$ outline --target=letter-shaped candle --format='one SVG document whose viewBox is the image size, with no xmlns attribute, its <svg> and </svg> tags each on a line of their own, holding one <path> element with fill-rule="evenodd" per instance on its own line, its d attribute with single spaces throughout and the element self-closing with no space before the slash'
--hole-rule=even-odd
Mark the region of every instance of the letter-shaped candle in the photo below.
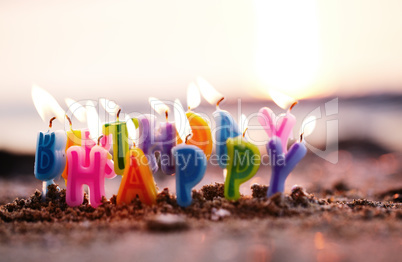
<svg viewBox="0 0 402 262">
<path fill-rule="evenodd" d="M 173 156 L 171 150 L 176 144 L 176 129 L 174 124 L 168 121 L 168 114 L 166 110 L 166 122 L 160 123 L 158 128 L 155 128 L 155 124 L 154 120 L 151 115 L 145 115 L 138 117 L 139 139 L 139 147 L 144 153 L 148 159 L 152 172 L 156 172 L 158 170 L 158 166 L 157 161 L 155 157 L 155 152 L 160 152 L 161 166 L 162 172 L 168 175 L 172 175 L 175 171 L 174 162 Z"/>
<path fill-rule="evenodd" d="M 177 132 L 174 124 L 170 122 L 166 121 L 161 123 L 157 134 L 155 134 L 156 146 L 153 151 L 159 151 L 161 160 L 161 169 L 166 175 L 170 175 L 174 174 L 175 170 L 175 165 L 172 150 L 176 144 L 176 134 Z"/>
<path fill-rule="evenodd" d="M 291 133 L 294 126 L 296 122 L 296 119 L 294 115 L 290 113 L 292 109 L 298 102 L 294 102 L 290 107 L 285 115 L 281 115 L 277 117 L 275 115 L 271 109 L 267 107 L 264 107 L 259 110 L 259 116 L 258 120 L 270 138 L 276 136 L 280 138 L 283 152 L 286 153 L 287 151 L 287 146 L 288 140 L 292 134 Z"/>
<path fill-rule="evenodd" d="M 199 148 L 193 145 L 188 145 L 182 144 L 173 148 L 173 152 L 176 163 L 176 188 L 177 202 L 179 206 L 185 207 L 189 206 L 192 202 L 192 198 L 191 194 L 192 188 L 200 182 L 204 176 L 206 170 L 207 162 L 206 157 L 203 151 Z"/>
<path fill-rule="evenodd" d="M 74 137 L 72 142 L 69 136 L 67 140 L 66 151 L 67 153 L 68 148 L 75 145 L 81 146 L 85 149 L 85 153 L 83 161 L 85 166 L 88 166 L 90 159 L 89 159 L 91 148 L 97 144 L 91 140 L 90 135 L 90 131 L 87 129 L 83 129 L 81 130 L 67 131 L 67 135 L 73 136 L 74 134 L 78 134 L 80 138 Z M 106 165 L 105 170 L 106 174 L 112 176 L 115 174 L 114 169 L 114 164 L 112 160 L 112 156 L 109 152 L 111 145 L 110 141 L 112 141 L 112 136 L 111 134 L 108 136 L 103 136 L 100 140 L 100 146 L 104 148 L 108 153 Z M 66 165 L 62 175 L 65 180 L 65 184 L 67 185 L 68 177 L 68 157 L 67 160 Z M 80 144 L 75 144 L 78 142 Z"/>
<path fill-rule="evenodd" d="M 68 175 L 66 195 L 66 201 L 69 206 L 78 206 L 83 203 L 84 192 L 83 188 L 84 184 L 88 185 L 90 199 L 89 203 L 95 208 L 101 204 L 102 196 L 105 196 L 105 185 L 104 187 L 105 178 L 111 178 L 115 177 L 115 173 L 111 172 L 111 174 L 106 174 L 105 170 L 106 168 L 108 157 L 108 151 L 100 146 L 96 145 L 91 148 L 89 157 L 87 157 L 85 148 L 78 146 L 72 146 L 67 151 L 67 156 L 69 160 L 68 165 Z M 84 162 L 88 161 L 88 163 Z"/>
<path fill-rule="evenodd" d="M 241 135 L 238 127 L 233 118 L 228 111 L 222 110 L 219 107 L 219 101 L 217 104 L 217 110 L 213 114 L 216 124 L 215 134 L 216 144 L 216 152 L 218 159 L 220 167 L 224 169 L 227 165 L 228 152 L 227 149 L 227 139 L 236 137 Z"/>
<path fill-rule="evenodd" d="M 119 206 L 124 203 L 129 204 L 134 199 L 138 196 L 141 202 L 148 205 L 152 205 L 156 203 L 157 190 L 155 184 L 150 168 L 148 164 L 148 160 L 141 149 L 134 147 L 128 152 L 126 162 L 126 166 L 124 174 L 121 182 L 116 201 Z"/>
<path fill-rule="evenodd" d="M 64 131 L 59 130 L 52 132 L 49 131 L 45 133 L 41 132 L 38 133 L 34 172 L 36 178 L 43 181 L 42 196 L 42 200 L 45 200 L 47 193 L 47 187 L 52 184 L 54 184 L 53 180 L 60 176 L 64 169 L 66 162 L 65 145 L 66 147 L 66 135 Z M 51 124 L 48 126 L 51 127 Z"/>
<path fill-rule="evenodd" d="M 261 159 L 260 158 L 260 153 L 258 147 L 247 141 L 240 136 L 234 138 L 228 138 L 226 142 L 227 146 L 228 154 L 229 160 L 228 158 L 227 173 L 224 188 L 224 194 L 226 199 L 233 200 L 238 200 L 240 197 L 240 193 L 239 189 L 241 184 L 252 178 L 255 175 L 259 168 Z"/>
<path fill-rule="evenodd" d="M 272 168 L 272 174 L 268 191 L 267 196 L 269 197 L 278 192 L 284 192 L 284 187 L 286 179 L 290 173 L 295 167 L 300 160 L 307 154 L 307 150 L 303 142 L 296 142 L 292 145 L 287 153 L 283 153 L 283 149 L 281 139 L 275 136 L 267 143 L 267 150 L 269 154 Z"/>
<path fill-rule="evenodd" d="M 186 116 L 189 122 L 191 128 L 192 134 L 191 138 L 185 143 L 189 145 L 194 145 L 200 148 L 205 154 L 208 160 L 211 155 L 213 144 L 212 139 L 211 130 L 206 120 L 198 114 L 192 111 L 186 112 Z M 178 135 L 177 142 L 178 144 L 183 143 Z"/>
<path fill-rule="evenodd" d="M 117 122 L 107 123 L 103 126 L 103 133 L 106 137 L 110 134 L 114 135 L 113 136 L 113 152 L 114 170 L 117 175 L 122 175 L 124 172 L 126 155 L 129 150 L 128 137 L 128 132 L 126 122 L 119 120 L 119 116 L 121 109 L 118 110 L 117 117 Z"/>
<path fill-rule="evenodd" d="M 155 173 L 158 169 L 158 164 L 155 157 L 154 153 L 152 151 L 152 137 L 154 134 L 154 120 L 153 120 L 151 115 L 147 114 L 148 115 L 142 115 L 137 118 L 138 119 L 139 137 L 139 144 L 138 146 L 143 152 L 147 158 L 152 172 Z"/>
</svg>

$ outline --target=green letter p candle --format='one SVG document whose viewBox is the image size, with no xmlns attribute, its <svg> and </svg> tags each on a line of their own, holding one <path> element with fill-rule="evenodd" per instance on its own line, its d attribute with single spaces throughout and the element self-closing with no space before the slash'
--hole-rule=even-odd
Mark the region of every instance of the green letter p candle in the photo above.
<svg viewBox="0 0 402 262">
<path fill-rule="evenodd" d="M 224 194 L 226 199 L 231 200 L 238 200 L 240 197 L 240 190 L 239 192 L 240 185 L 250 179 L 255 175 L 259 168 L 261 159 L 260 158 L 260 153 L 258 147 L 246 141 L 243 137 L 239 136 L 234 138 L 228 138 L 226 142 L 228 155 L 227 170 L 227 174 L 224 187 Z"/>
</svg>

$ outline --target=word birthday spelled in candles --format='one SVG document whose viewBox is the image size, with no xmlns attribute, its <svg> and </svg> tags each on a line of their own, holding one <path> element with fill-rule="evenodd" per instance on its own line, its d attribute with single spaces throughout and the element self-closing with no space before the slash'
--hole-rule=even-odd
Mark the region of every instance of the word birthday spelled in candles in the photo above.
<svg viewBox="0 0 402 262">
<path fill-rule="evenodd" d="M 145 114 L 134 117 L 126 115 L 125 122 L 120 119 L 121 109 L 116 104 L 111 112 L 105 107 L 112 102 L 104 99 L 102 104 L 107 112 L 116 116 L 116 121 L 103 123 L 101 130 L 88 123 L 100 123 L 98 115 L 93 113 L 90 108 L 85 109 L 81 104 L 68 99 L 69 109 L 81 122 L 86 120 L 77 114 L 85 111 L 88 129 L 73 129 L 70 118 L 57 103 L 53 97 L 41 88 L 34 86 L 32 92 L 34 103 L 42 119 L 55 115 L 51 118 L 48 131 L 38 133 L 34 172 L 36 178 L 43 181 L 42 199 L 46 201 L 47 187 L 60 177 L 64 178 L 66 186 L 66 203 L 71 206 L 80 206 L 84 200 L 84 185 L 88 185 L 89 204 L 96 208 L 102 204 L 102 199 L 105 195 L 105 178 L 112 179 L 120 175 L 121 181 L 116 200 L 117 205 L 128 204 L 137 198 L 145 205 L 155 205 L 158 191 L 153 177 L 160 167 L 163 174 L 174 175 L 178 205 L 186 207 L 192 204 L 192 190 L 205 176 L 208 161 L 213 154 L 214 144 L 219 167 L 223 169 L 224 177 L 224 197 L 235 202 L 241 197 L 240 190 L 241 185 L 252 178 L 258 172 L 261 162 L 260 148 L 245 138 L 246 130 L 242 120 L 239 127 L 228 111 L 220 109 L 220 104 L 225 98 L 205 80 L 198 77 L 196 82 L 189 85 L 187 97 L 188 109 L 186 113 L 178 99 L 173 104 L 175 122 L 169 122 L 170 107 L 156 98 L 149 99 L 152 109 L 165 117 L 166 121 L 158 122 L 154 114 Z M 307 152 L 302 132 L 300 142 L 296 142 L 288 149 L 288 143 L 297 118 L 290 112 L 297 102 L 291 105 L 285 114 L 277 116 L 267 107 L 261 108 L 258 114 L 259 122 L 268 135 L 268 140 L 264 142 L 270 159 L 272 171 L 267 197 L 279 192 L 284 193 L 286 179 Z M 203 97 L 211 104 L 217 106 L 213 116 L 216 125 L 212 132 L 210 123 L 205 115 L 194 112 L 201 100 L 200 91 Z M 52 131 L 52 123 L 55 119 L 68 121 L 70 127 L 68 131 L 60 130 Z"/>
</svg>

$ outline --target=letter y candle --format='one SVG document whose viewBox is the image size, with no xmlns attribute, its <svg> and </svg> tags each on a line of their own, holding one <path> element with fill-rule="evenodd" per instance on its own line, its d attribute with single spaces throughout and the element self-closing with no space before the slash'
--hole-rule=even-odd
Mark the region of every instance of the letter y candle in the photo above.
<svg viewBox="0 0 402 262">
<path fill-rule="evenodd" d="M 267 145 L 267 150 L 269 154 L 271 161 L 272 169 L 272 173 L 269 188 L 267 194 L 268 198 L 269 197 L 278 192 L 284 192 L 285 181 L 288 176 L 302 158 L 306 155 L 307 151 L 306 147 L 303 142 L 297 142 L 292 145 L 287 153 L 283 153 L 281 139 L 275 136 L 274 135 Z"/>
</svg>

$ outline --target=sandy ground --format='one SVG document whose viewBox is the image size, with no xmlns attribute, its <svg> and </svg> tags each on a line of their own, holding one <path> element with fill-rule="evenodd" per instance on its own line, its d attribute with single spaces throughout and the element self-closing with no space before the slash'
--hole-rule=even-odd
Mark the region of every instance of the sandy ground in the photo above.
<svg viewBox="0 0 402 262">
<path fill-rule="evenodd" d="M 151 232 L 145 229 L 143 221 L 134 226 L 123 224 L 119 228 L 115 221 L 109 226 L 94 227 L 94 222 L 78 222 L 67 233 L 54 223 L 39 226 L 34 223 L 21 222 L 1 223 L 2 234 L 8 234 L 0 244 L 0 261 L 109 261 L 115 259 L 121 261 L 305 261 L 400 261 L 402 254 L 402 219 L 396 217 L 393 210 L 391 216 L 367 218 L 362 212 L 347 219 L 341 215 L 324 213 L 319 216 L 285 217 L 273 217 L 254 219 L 236 219 L 228 217 L 220 221 L 200 220 L 191 219 L 191 226 L 188 230 L 168 232 Z M 354 198 L 366 198 L 370 200 L 378 200 L 378 194 L 387 190 L 402 188 L 401 154 L 389 154 L 374 156 L 369 154 L 356 156 L 353 152 L 340 151 L 338 164 L 334 165 L 314 156 L 307 156 L 290 176 L 286 186 L 287 193 L 294 184 L 302 185 L 311 193 L 315 193 L 317 197 L 324 197 L 324 189 L 332 189 L 335 182 L 342 181 L 352 189 L 343 197 L 339 194 L 335 200 L 345 200 L 350 201 Z M 15 197 L 27 198 L 42 184 L 31 176 L 14 176 L 0 180 L 0 194 L 1 204 L 12 201 Z M 244 185 L 242 193 L 250 195 L 250 185 L 254 183 L 268 184 L 270 172 L 268 167 L 263 167 L 254 179 Z M 223 177 L 219 169 L 209 168 L 206 177 L 201 183 L 222 182 Z M 155 177 L 160 188 L 167 187 L 174 191 L 173 178 Z M 109 197 L 118 190 L 119 180 L 107 181 L 107 193 Z M 27 223 L 23 231 L 17 223 Z"/>
</svg>

